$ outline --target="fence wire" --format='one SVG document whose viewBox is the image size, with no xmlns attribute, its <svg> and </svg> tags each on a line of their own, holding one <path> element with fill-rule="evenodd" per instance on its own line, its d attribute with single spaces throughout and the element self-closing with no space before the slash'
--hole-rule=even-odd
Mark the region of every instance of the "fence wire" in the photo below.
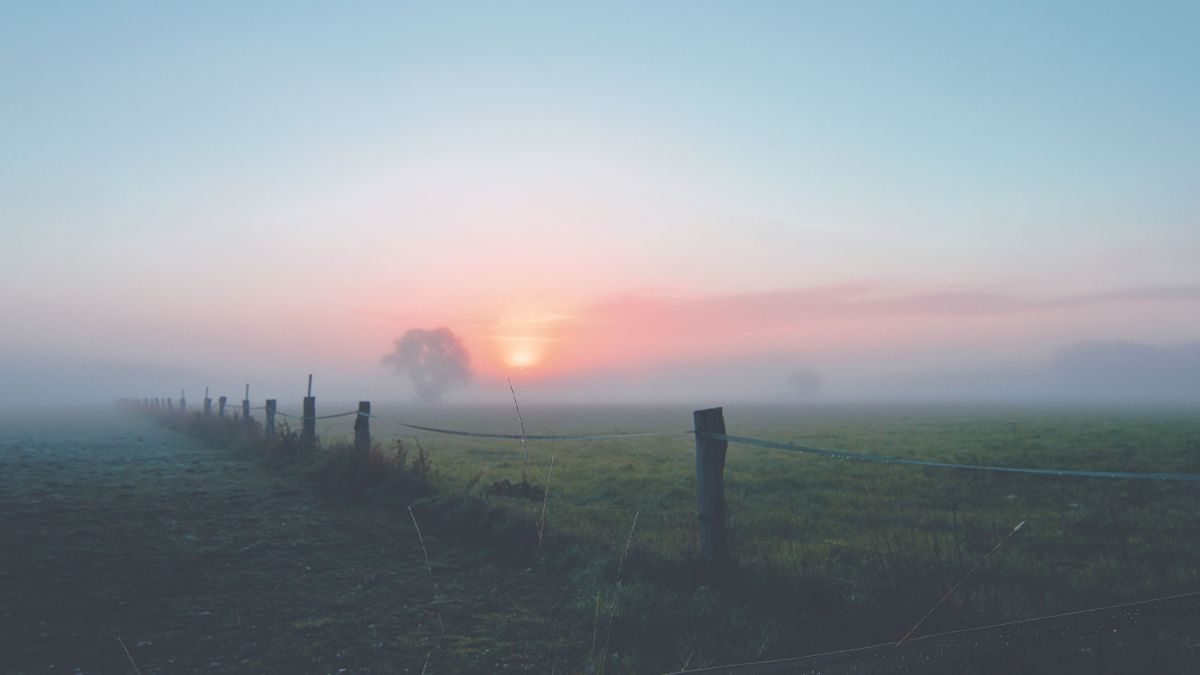
<svg viewBox="0 0 1200 675">
<path fill-rule="evenodd" d="M 847 451 L 832 450 L 742 436 L 701 432 L 700 436 L 736 444 L 810 454 L 833 459 L 934 468 L 1069 477 L 1200 482 L 1200 474 L 1157 472 L 1143 472 L 1055 469 L 968 464 L 894 457 Z"/>
<path fill-rule="evenodd" d="M 1142 480 L 1184 482 L 1200 482 L 1200 474 L 1173 472 L 1144 472 L 984 465 L 898 457 L 851 451 L 828 449 L 738 435 L 701 432 L 698 436 L 731 444 L 801 453 L 827 458 L 863 462 L 954 470 L 1065 477 Z M 667 431 L 649 432 L 583 434 L 521 434 L 475 431 L 435 427 L 391 420 L 392 424 L 409 429 L 445 435 L 506 440 L 562 441 L 610 440 L 697 435 L 693 430 L 671 432 Z M 334 414 L 314 416 L 296 415 L 280 411 L 275 414 L 286 418 L 304 420 L 327 420 L 355 415 L 375 419 L 381 419 L 378 415 L 353 410 Z"/>
</svg>

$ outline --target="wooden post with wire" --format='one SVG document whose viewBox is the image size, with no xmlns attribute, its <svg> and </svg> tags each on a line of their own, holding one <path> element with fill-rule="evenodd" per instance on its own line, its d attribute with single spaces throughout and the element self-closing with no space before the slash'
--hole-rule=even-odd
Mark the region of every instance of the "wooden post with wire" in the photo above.
<svg viewBox="0 0 1200 675">
<path fill-rule="evenodd" d="M 267 399 L 265 403 L 265 414 L 264 431 L 266 438 L 273 439 L 276 433 L 275 420 L 277 399 Z"/>
<path fill-rule="evenodd" d="M 209 396 L 209 389 L 206 385 L 205 392 L 203 402 L 203 411 L 205 416 L 211 415 L 212 411 L 212 400 Z"/>
<path fill-rule="evenodd" d="M 726 431 L 722 407 L 694 411 L 694 428 L 696 448 L 696 469 L 699 523 L 700 557 L 709 574 L 715 577 L 722 576 L 733 567 L 729 549 L 723 486 L 723 475 L 728 441 L 713 436 L 724 436 Z"/>
<path fill-rule="evenodd" d="M 371 448 L 370 426 L 371 403 L 367 401 L 359 401 L 358 408 L 354 426 L 355 436 L 355 449 L 361 451 L 367 451 Z"/>
<path fill-rule="evenodd" d="M 225 410 L 227 401 L 227 396 L 220 396 L 218 399 L 218 417 L 224 418 L 225 414 Z"/>
<path fill-rule="evenodd" d="M 315 429 L 316 423 L 315 397 L 312 396 L 312 374 L 309 374 L 307 395 L 303 400 L 303 404 L 301 442 L 306 445 L 315 445 L 316 439 Z"/>
<path fill-rule="evenodd" d="M 252 419 L 250 413 L 249 386 L 248 382 L 245 386 L 245 391 L 244 398 L 242 402 L 242 421 L 245 427 L 250 427 L 252 424 Z"/>
</svg>

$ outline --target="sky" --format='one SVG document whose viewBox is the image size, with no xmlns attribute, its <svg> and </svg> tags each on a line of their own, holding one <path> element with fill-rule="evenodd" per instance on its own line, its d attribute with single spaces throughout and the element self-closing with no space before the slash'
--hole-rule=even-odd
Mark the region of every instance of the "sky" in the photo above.
<svg viewBox="0 0 1200 675">
<path fill-rule="evenodd" d="M 507 377 L 536 399 L 789 397 L 791 372 L 816 372 L 822 397 L 1046 394 L 1065 354 L 1082 344 L 1108 368 L 1143 347 L 1182 364 L 1161 373 L 1200 373 L 1189 346 L 1200 341 L 1200 9 L 1195 2 L 282 3 L 16 2 L 0 6 L 0 317 L 1 402 L 150 396 L 209 385 L 234 395 L 247 380 L 266 395 L 299 395 L 310 371 L 324 396 L 406 400 L 412 388 L 380 363 L 406 329 L 448 327 L 467 346 L 476 378 L 457 401 L 508 396 Z"/>
</svg>

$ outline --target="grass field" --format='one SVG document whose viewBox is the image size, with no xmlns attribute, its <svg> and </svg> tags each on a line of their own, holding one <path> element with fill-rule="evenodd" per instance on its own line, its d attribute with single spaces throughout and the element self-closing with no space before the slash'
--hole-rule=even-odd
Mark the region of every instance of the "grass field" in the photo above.
<svg viewBox="0 0 1200 675">
<path fill-rule="evenodd" d="M 321 497 L 308 485 L 187 437 L 139 416 L 90 412 L 0 416 L 0 673 L 229 673 L 376 673 L 548 671 L 582 661 L 581 650 L 553 627 L 562 620 L 563 604 L 541 578 L 495 563 L 488 554 L 432 530 L 423 533 L 430 566 L 407 513 L 350 507 Z"/>
<path fill-rule="evenodd" d="M 489 432 L 520 432 L 511 407 L 376 408 L 372 432 L 386 448 L 398 437 L 413 455 L 419 443 L 431 460 L 437 494 L 416 499 L 411 506 L 438 543 L 434 573 L 455 590 L 455 622 L 433 672 L 489 671 L 485 657 L 531 672 L 647 672 L 793 656 L 896 640 L 1021 520 L 1028 524 L 921 627 L 924 634 L 1200 590 L 1200 484 L 980 473 L 853 462 L 731 445 L 726 466 L 726 493 L 738 575 L 731 583 L 708 586 L 696 573 L 695 469 L 690 407 L 525 407 L 522 411 L 529 434 L 664 431 L 664 436 L 620 440 L 529 442 L 533 483 L 549 487 L 549 499 L 506 488 L 524 473 L 521 442 L 405 431 L 398 422 Z M 219 503 L 206 528 L 228 523 L 227 541 L 209 539 L 227 568 L 217 578 L 245 585 L 233 607 L 261 607 L 268 596 L 287 619 L 255 618 L 277 646 L 305 638 L 295 626 L 319 620 L 309 658 L 326 659 L 339 641 L 372 624 L 361 613 L 419 626 L 415 639 L 396 637 L 374 652 L 363 640 L 351 640 L 367 665 L 351 672 L 389 672 L 381 663 L 413 665 L 432 645 L 429 602 L 375 605 L 346 589 L 354 574 L 338 571 L 344 565 L 405 588 L 424 582 L 417 544 L 397 507 L 354 509 L 352 528 L 339 506 L 306 501 L 278 459 L 256 467 L 247 455 L 210 450 L 165 429 L 147 431 L 137 418 L 118 417 L 97 433 L 78 427 L 33 426 L 5 441 L 4 506 L 22 553 L 8 549 L 6 585 L 32 569 L 34 554 L 74 560 L 82 587 L 89 586 L 85 543 L 112 529 L 133 545 L 142 540 L 139 525 L 95 519 L 63 526 L 57 541 L 35 534 L 95 499 L 116 511 L 135 502 L 151 536 L 163 524 L 148 513 L 164 502 L 177 511 L 172 522 L 195 518 L 178 491 Z M 725 412 L 729 433 L 862 452 L 993 465 L 1200 473 L 1199 411 L 878 407 L 728 407 Z M 1053 672 L 1057 673 L 1196 672 L 1200 622 L 1187 621 L 1122 635 L 1087 639 L 949 668 L 956 673 Z M 233 564 L 232 551 L 274 537 L 257 522 L 264 508 L 304 509 L 305 543 L 299 550 L 280 544 L 258 552 L 260 564 L 287 566 L 313 558 L 335 580 L 327 591 L 266 591 L 261 573 Z M 153 618 L 180 635 L 216 630 L 191 619 L 194 601 L 178 589 L 179 603 L 158 605 Z M 219 652 L 241 653 L 251 671 L 295 650 L 245 647 L 234 626 L 224 625 Z M 177 555 L 211 575 L 211 568 L 173 535 L 151 538 L 164 560 Z M 353 417 L 323 421 L 317 430 L 327 446 L 349 437 Z M 120 459 L 109 467 L 79 462 L 96 455 L 96 442 Z M 127 449 L 129 423 L 154 444 Z M 539 557 L 535 531 L 545 508 L 546 538 Z M 146 460 L 166 478 L 140 475 L 135 468 Z M 10 611 L 5 617 L 6 633 L 26 620 Z M 354 407 L 322 402 L 319 415 Z M 495 626 L 471 620 L 472 611 L 489 615 Z M 339 609 L 313 614 L 325 597 Z M 59 644 L 40 634 L 31 644 Z M 96 477 L 72 472 L 93 465 Z M 491 641 L 483 658 L 478 641 Z"/>
<path fill-rule="evenodd" d="M 643 587 L 635 581 L 625 608 L 630 615 L 691 614 L 698 627 L 671 646 L 680 666 L 690 654 L 694 663 L 787 656 L 889 641 L 903 634 L 979 559 L 1021 521 L 1027 525 L 921 628 L 929 633 L 1200 590 L 1200 483 L 1020 475 L 859 463 L 754 447 L 730 446 L 726 469 L 726 493 L 734 547 L 743 575 L 762 580 L 751 606 L 712 606 L 710 612 L 745 610 L 746 626 L 726 617 L 703 620 L 704 602 L 675 597 L 676 610 L 659 608 L 663 571 L 688 562 L 696 555 L 694 440 L 682 433 L 663 437 L 594 441 L 541 441 L 528 444 L 536 483 L 544 486 L 551 457 L 555 458 L 546 518 L 548 531 L 581 538 L 595 550 L 621 552 L 635 512 L 640 512 L 632 543 L 638 561 L 648 569 Z M 729 433 L 836 449 L 951 462 L 1047 468 L 1200 473 L 1200 411 L 864 406 L 789 408 L 731 406 L 725 410 Z M 433 460 L 437 481 L 449 490 L 480 493 L 497 480 L 518 481 L 523 470 L 520 442 L 457 437 L 402 430 L 395 421 L 480 431 L 519 432 L 518 420 L 510 407 L 464 409 L 377 408 L 375 435 L 421 443 Z M 526 408 L 522 410 L 528 434 L 682 431 L 690 428 L 690 408 Z M 541 502 L 492 496 L 535 520 L 540 517 Z M 771 607 L 770 588 L 788 588 L 781 607 Z M 320 433 L 335 438 L 350 425 L 327 424 Z M 664 634 L 662 626 L 643 626 L 632 634 L 657 636 Z M 585 605 L 595 584 L 580 584 L 578 604 Z M 750 633 L 732 640 L 703 626 Z M 751 627 L 753 613 L 776 617 Z"/>
</svg>

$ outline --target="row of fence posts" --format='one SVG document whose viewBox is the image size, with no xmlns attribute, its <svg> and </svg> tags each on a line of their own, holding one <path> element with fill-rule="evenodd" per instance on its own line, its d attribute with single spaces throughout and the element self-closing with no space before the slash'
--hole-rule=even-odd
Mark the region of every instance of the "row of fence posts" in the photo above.
<svg viewBox="0 0 1200 675">
<path fill-rule="evenodd" d="M 308 375 L 307 393 L 302 402 L 302 411 L 300 441 L 306 444 L 315 444 L 317 439 L 316 432 L 316 400 L 312 393 L 312 374 Z M 371 406 L 370 401 L 359 401 L 354 426 L 354 445 L 357 450 L 368 450 L 371 446 L 370 420 Z M 277 399 L 266 399 L 264 409 L 264 435 L 271 440 L 276 437 Z M 240 421 L 248 427 L 254 425 L 251 413 L 250 384 L 245 384 L 244 397 L 241 402 Z M 173 398 L 142 398 L 143 407 L 164 408 L 171 412 L 176 408 Z M 227 396 L 218 396 L 216 414 L 218 418 L 225 418 L 228 401 Z M 213 402 L 206 386 L 203 402 L 203 415 L 208 416 L 213 414 Z M 186 390 L 181 390 L 178 406 L 179 412 L 187 412 Z"/>
<path fill-rule="evenodd" d="M 696 484 L 697 490 L 700 558 L 713 575 L 719 576 L 730 570 L 732 565 L 727 527 L 723 478 L 727 446 L 724 436 L 726 431 L 722 407 L 694 411 L 693 416 L 696 456 Z M 307 445 L 316 444 L 316 400 L 312 393 L 312 374 L 308 378 L 307 396 L 303 397 L 300 442 Z M 359 401 L 354 426 L 354 448 L 367 451 L 371 445 L 370 427 L 371 405 L 370 401 Z M 269 440 L 276 437 L 277 399 L 266 399 L 265 404 L 264 434 Z M 248 384 L 241 405 L 241 421 L 248 426 L 253 425 Z M 146 398 L 142 400 L 143 406 L 175 409 L 172 399 Z M 202 413 L 207 416 L 212 414 L 212 401 L 206 386 Z M 221 418 L 225 417 L 227 396 L 219 396 L 216 415 Z M 186 411 L 186 399 L 182 391 L 178 406 L 180 411 Z"/>
<path fill-rule="evenodd" d="M 142 398 L 142 405 L 145 407 L 156 407 L 165 408 L 169 410 L 175 410 L 175 404 L 174 399 L 153 397 L 154 398 Z M 186 411 L 186 399 L 181 396 L 179 400 L 179 411 Z M 129 399 L 135 402 L 137 399 Z"/>
</svg>

